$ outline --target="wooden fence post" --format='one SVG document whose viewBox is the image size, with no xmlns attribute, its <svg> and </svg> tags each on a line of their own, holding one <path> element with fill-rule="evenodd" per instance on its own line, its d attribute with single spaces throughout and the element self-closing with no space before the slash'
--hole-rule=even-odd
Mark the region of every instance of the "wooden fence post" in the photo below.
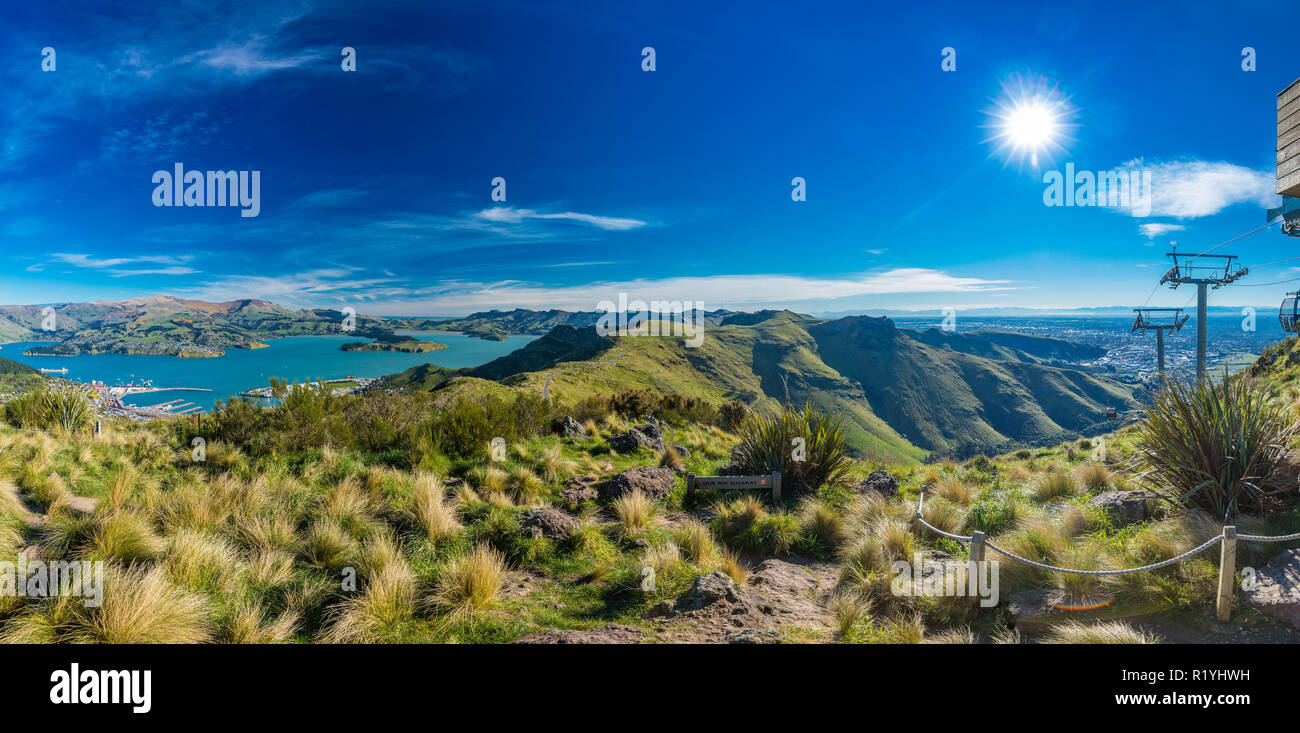
<svg viewBox="0 0 1300 733">
<path fill-rule="evenodd" d="M 691 473 L 688 473 L 686 479 L 686 498 L 689 502 L 693 495 L 695 482 L 695 474 Z"/>
<path fill-rule="evenodd" d="M 969 550 L 969 559 L 967 581 L 967 590 L 977 606 L 981 599 L 979 583 L 983 576 L 981 567 L 985 559 L 985 535 L 982 531 L 974 530 L 972 534 Z"/>
<path fill-rule="evenodd" d="M 771 474 L 772 478 L 772 498 L 774 502 L 779 502 L 782 496 L 781 475 L 780 471 L 776 471 Z"/>
<path fill-rule="evenodd" d="M 1230 619 L 1234 594 L 1235 574 L 1235 564 L 1237 537 L 1235 526 L 1224 526 L 1223 533 L 1219 581 L 1216 605 L 1216 616 L 1219 621 L 1226 621 Z"/>
</svg>

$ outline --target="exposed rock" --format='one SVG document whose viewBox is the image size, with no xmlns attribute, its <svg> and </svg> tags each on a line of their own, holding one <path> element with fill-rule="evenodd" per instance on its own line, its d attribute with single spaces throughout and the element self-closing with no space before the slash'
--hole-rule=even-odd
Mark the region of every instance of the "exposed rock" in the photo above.
<svg viewBox="0 0 1300 733">
<path fill-rule="evenodd" d="M 635 427 L 624 433 L 612 436 L 607 439 L 608 445 L 614 450 L 620 453 L 630 453 L 642 448 L 647 448 L 653 450 L 663 450 L 662 432 L 657 425 L 649 424 Z"/>
<path fill-rule="evenodd" d="M 740 601 L 740 597 L 737 592 L 737 587 L 730 577 L 723 573 L 715 571 L 706 575 L 697 577 L 691 589 L 686 592 L 675 604 L 673 612 L 682 612 L 700 609 L 720 601 L 732 603 Z"/>
<path fill-rule="evenodd" d="M 559 492 L 559 498 L 568 505 L 575 508 L 588 501 L 595 501 L 598 497 L 598 491 L 593 487 L 581 484 L 571 483 L 564 489 Z"/>
<path fill-rule="evenodd" d="M 747 629 L 746 630 L 735 632 L 726 637 L 726 642 L 732 644 L 771 644 L 780 643 L 782 637 L 779 631 L 769 629 L 759 630 Z"/>
<path fill-rule="evenodd" d="M 568 537 L 577 523 L 573 517 L 559 510 L 549 507 L 538 507 L 527 511 L 521 516 L 520 525 L 526 534 L 532 537 L 544 537 L 548 539 L 563 539 Z"/>
<path fill-rule="evenodd" d="M 645 466 L 626 470 L 614 476 L 608 483 L 608 494 L 614 498 L 622 497 L 638 490 L 653 498 L 662 498 L 671 492 L 675 484 L 675 473 L 671 468 L 656 466 Z"/>
<path fill-rule="evenodd" d="M 518 644 L 638 644 L 642 638 L 642 630 L 634 626 L 619 624 L 607 624 L 598 628 L 587 630 L 573 630 L 551 629 L 528 635 L 517 640 Z"/>
<path fill-rule="evenodd" d="M 864 480 L 852 486 L 853 491 L 857 493 L 864 493 L 872 490 L 885 499 L 891 498 L 897 494 L 900 486 L 899 480 L 886 471 L 882 469 L 874 471 Z"/>
<path fill-rule="evenodd" d="M 588 437 L 584 427 L 572 417 L 566 415 L 561 420 L 556 432 L 563 437 L 584 440 Z"/>
<path fill-rule="evenodd" d="M 1242 591 L 1242 604 L 1257 608 L 1260 612 L 1283 621 L 1296 628 L 1300 628 L 1300 550 L 1292 549 L 1275 556 L 1262 568 L 1256 570 L 1254 585 L 1251 589 Z"/>
<path fill-rule="evenodd" d="M 648 423 L 633 428 L 652 440 L 662 441 L 662 429 L 657 420 L 652 417 Z"/>
<path fill-rule="evenodd" d="M 566 484 L 565 488 L 559 492 L 559 499 L 575 512 L 584 502 L 595 501 L 598 497 L 598 491 L 596 487 L 600 480 L 599 475 L 592 473 L 572 477 Z"/>
<path fill-rule="evenodd" d="M 1148 494 L 1141 491 L 1110 491 L 1098 495 L 1088 500 L 1088 504 L 1103 508 L 1109 515 L 1113 523 L 1118 526 L 1122 526 L 1147 519 L 1147 503 Z"/>
</svg>

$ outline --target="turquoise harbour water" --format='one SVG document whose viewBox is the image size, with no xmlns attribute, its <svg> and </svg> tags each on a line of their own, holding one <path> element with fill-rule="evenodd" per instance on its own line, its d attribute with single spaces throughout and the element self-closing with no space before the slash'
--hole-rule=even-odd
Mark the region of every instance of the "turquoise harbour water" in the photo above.
<svg viewBox="0 0 1300 733">
<path fill-rule="evenodd" d="M 534 336 L 512 336 L 503 341 L 491 341 L 458 334 L 422 332 L 413 336 L 445 344 L 450 348 L 425 354 L 378 351 L 340 351 L 340 345 L 360 339 L 347 336 L 302 336 L 266 341 L 266 349 L 230 349 L 220 358 L 183 358 L 164 356 L 106 354 L 71 356 L 27 356 L 23 352 L 42 342 L 0 344 L 0 356 L 38 368 L 68 369 L 68 373 L 51 376 L 84 382 L 99 380 L 109 385 L 151 379 L 155 387 L 207 388 L 213 392 L 163 391 L 128 396 L 124 402 L 146 406 L 180 398 L 210 410 L 218 400 L 226 399 L 247 390 L 266 386 L 272 376 L 295 382 L 348 377 L 379 377 L 427 363 L 449 368 L 474 367 L 508 354 L 538 337 Z"/>
</svg>

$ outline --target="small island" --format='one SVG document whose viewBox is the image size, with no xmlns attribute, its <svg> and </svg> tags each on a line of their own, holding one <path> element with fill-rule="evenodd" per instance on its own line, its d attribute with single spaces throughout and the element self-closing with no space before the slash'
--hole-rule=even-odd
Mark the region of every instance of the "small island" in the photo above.
<svg viewBox="0 0 1300 733">
<path fill-rule="evenodd" d="M 437 342 L 412 338 L 407 338 L 396 340 L 378 340 L 370 342 L 351 342 L 343 344 L 340 348 L 344 351 L 391 351 L 409 353 L 426 353 L 450 348 L 445 344 Z"/>
</svg>

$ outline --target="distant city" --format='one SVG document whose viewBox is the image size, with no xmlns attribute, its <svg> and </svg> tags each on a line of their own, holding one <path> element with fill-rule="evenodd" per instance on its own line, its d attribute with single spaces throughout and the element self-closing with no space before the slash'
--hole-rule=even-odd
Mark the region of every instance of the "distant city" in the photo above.
<svg viewBox="0 0 1300 733">
<path fill-rule="evenodd" d="M 1152 333 L 1141 335 L 1131 333 L 1134 316 L 1043 316 L 1039 317 L 958 317 L 957 332 L 985 329 L 1000 330 L 1059 338 L 1098 346 L 1107 350 L 1107 355 L 1087 365 L 1114 369 L 1118 376 L 1142 378 L 1154 375 L 1156 368 L 1156 336 Z M 1274 311 L 1257 310 L 1254 332 L 1243 329 L 1244 318 L 1238 311 L 1231 314 L 1210 314 L 1207 319 L 1207 364 L 1211 371 L 1220 371 L 1226 362 L 1232 372 L 1246 365 L 1264 349 L 1285 337 Z M 1196 326 L 1194 316 L 1181 329 L 1166 335 L 1166 369 L 1171 372 L 1192 372 L 1195 367 L 1195 342 Z M 914 317 L 896 316 L 892 318 L 900 328 L 940 328 L 941 318 L 934 316 Z"/>
</svg>

